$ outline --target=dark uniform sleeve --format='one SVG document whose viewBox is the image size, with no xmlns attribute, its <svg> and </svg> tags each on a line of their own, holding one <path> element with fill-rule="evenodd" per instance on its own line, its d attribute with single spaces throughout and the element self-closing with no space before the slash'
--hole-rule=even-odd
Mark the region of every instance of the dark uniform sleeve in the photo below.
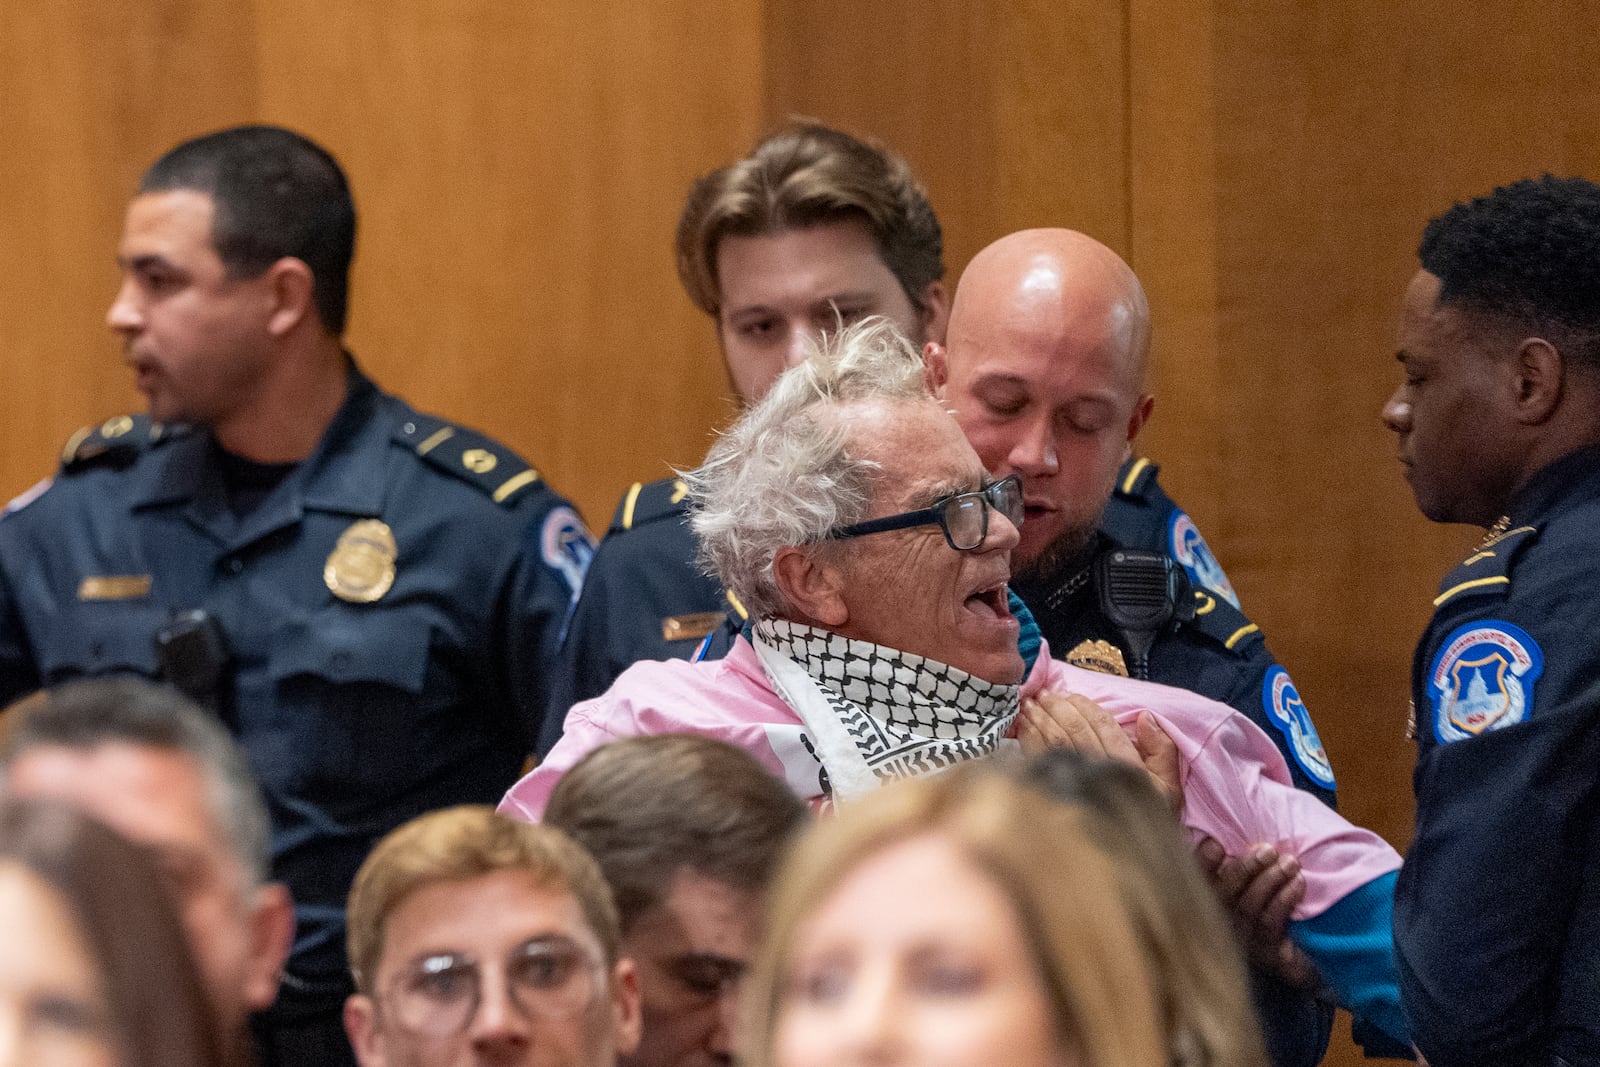
<svg viewBox="0 0 1600 1067">
<path fill-rule="evenodd" d="M 687 524 L 688 510 L 684 483 L 674 479 L 632 486 L 624 496 L 591 565 L 563 643 L 552 686 L 551 715 L 537 747 L 542 755 L 555 745 L 564 713 L 575 703 L 602 694 L 628 666 L 643 659 L 689 658 L 708 635 L 718 629 L 731 607 L 719 585 L 699 572 L 695 560 L 696 542 Z"/>
<path fill-rule="evenodd" d="M 1237 609 L 1241 604 L 1223 568 L 1191 517 L 1165 491 L 1158 481 L 1159 465 L 1142 456 L 1126 460 L 1119 472 L 1115 489 L 1102 515 L 1100 529 L 1122 546 L 1164 553 L 1172 557 L 1184 570 L 1195 587 L 1208 589 Z"/>
<path fill-rule="evenodd" d="M 57 609 L 61 593 L 51 585 L 36 542 L 39 537 L 66 539 L 83 535 L 83 530 L 44 530 L 39 527 L 43 498 L 56 484 L 47 479 L 10 502 L 0 514 L 0 708 L 46 684 L 36 651 L 36 636 L 28 633 L 22 606 L 25 600 Z M 98 469 L 126 467 L 165 432 L 165 428 L 143 415 L 118 415 L 99 424 L 82 427 L 69 438 L 61 452 L 58 478 L 73 478 Z"/>
<path fill-rule="evenodd" d="M 540 503 L 527 533 L 532 544 L 519 562 L 511 583 L 506 622 L 500 631 L 506 638 L 503 656 L 509 673 L 508 690 L 516 710 L 526 750 L 532 752 L 548 722 L 559 721 L 564 712 L 551 699 L 551 689 L 562 635 L 594 550 L 592 538 L 571 504 L 549 493 L 550 500 Z"/>
<path fill-rule="evenodd" d="M 1594 642 L 1599 624 L 1590 535 L 1545 539 L 1532 528 L 1514 531 L 1490 551 L 1478 551 L 1444 580 L 1434 619 L 1418 648 L 1413 668 L 1413 698 L 1419 742 L 1416 832 L 1397 886 L 1395 931 L 1402 993 L 1414 1040 L 1433 1067 L 1529 1064 L 1600 1064 L 1600 904 L 1596 876 L 1596 781 L 1600 760 L 1600 672 Z"/>
</svg>

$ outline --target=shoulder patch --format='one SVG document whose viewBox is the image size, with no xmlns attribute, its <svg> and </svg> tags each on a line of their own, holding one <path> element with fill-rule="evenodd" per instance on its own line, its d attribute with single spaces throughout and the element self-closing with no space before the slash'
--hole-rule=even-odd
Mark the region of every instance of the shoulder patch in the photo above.
<svg viewBox="0 0 1600 1067">
<path fill-rule="evenodd" d="M 542 524 L 540 541 L 542 558 L 547 565 L 560 574 L 569 586 L 572 600 L 576 601 L 595 550 L 595 542 L 582 520 L 570 506 L 562 505 L 551 510 Z"/>
<path fill-rule="evenodd" d="M 1190 516 L 1181 509 L 1174 509 L 1168 522 L 1167 550 L 1182 567 L 1197 588 L 1202 587 L 1219 595 L 1235 608 L 1240 608 L 1239 599 L 1223 569 Z"/>
<path fill-rule="evenodd" d="M 1154 484 L 1160 467 L 1148 458 L 1136 457 L 1125 462 L 1119 472 L 1115 490 L 1118 495 L 1133 498 L 1143 498 Z"/>
<path fill-rule="evenodd" d="M 1443 640 L 1427 672 L 1426 691 L 1431 705 L 1434 736 L 1440 744 L 1463 740 L 1527 720 L 1534 708 L 1534 687 L 1543 670 L 1543 651 L 1529 634 L 1509 622 L 1490 619 L 1471 622 L 1458 627 Z"/>
<path fill-rule="evenodd" d="M 1532 526 L 1523 526 L 1487 537 L 1441 581 L 1439 593 L 1432 602 L 1436 608 L 1463 597 L 1506 597 L 1511 582 L 1510 569 L 1517 555 L 1537 539 L 1538 529 Z"/>
<path fill-rule="evenodd" d="M 144 450 L 167 435 L 167 426 L 141 414 L 115 416 L 99 424 L 82 427 L 69 438 L 61 452 L 61 464 L 63 472 L 72 473 L 98 466 L 122 467 L 132 462 Z"/>
<path fill-rule="evenodd" d="M 523 492 L 540 481 L 539 473 L 508 448 L 477 432 L 431 416 L 411 413 L 396 430 L 393 441 L 409 448 L 427 463 L 481 489 L 497 503 L 510 507 Z"/>
<path fill-rule="evenodd" d="M 1284 736 L 1294 760 L 1305 774 L 1318 784 L 1331 791 L 1337 787 L 1329 758 L 1296 687 L 1283 667 L 1275 664 L 1267 672 L 1264 678 L 1261 697 L 1264 710 L 1270 720 Z"/>
<path fill-rule="evenodd" d="M 620 501 L 613 518 L 610 532 L 619 532 L 668 517 L 676 518 L 688 513 L 688 487 L 680 478 L 669 478 L 647 483 L 634 483 Z"/>
<path fill-rule="evenodd" d="M 1258 626 L 1252 622 L 1236 607 L 1214 590 L 1195 587 L 1193 594 L 1195 601 L 1193 618 L 1186 623 L 1242 657 L 1256 645 L 1264 641 Z"/>
</svg>

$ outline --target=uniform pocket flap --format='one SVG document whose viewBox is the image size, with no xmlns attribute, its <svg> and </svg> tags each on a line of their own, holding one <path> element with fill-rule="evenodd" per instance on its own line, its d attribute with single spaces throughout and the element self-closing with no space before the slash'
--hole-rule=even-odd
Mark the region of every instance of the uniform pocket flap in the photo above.
<svg viewBox="0 0 1600 1067">
<path fill-rule="evenodd" d="M 152 677 L 157 674 L 156 633 L 168 620 L 167 612 L 147 604 L 107 601 L 71 603 L 58 618 L 40 649 L 41 674 L 47 682 L 70 676 L 134 671 Z"/>
<path fill-rule="evenodd" d="M 299 676 L 314 676 L 339 685 L 363 682 L 384 684 L 411 693 L 423 692 L 432 630 L 427 620 L 398 612 L 381 613 L 363 612 L 357 618 L 340 610 L 286 623 L 275 632 L 268 674 L 276 681 Z"/>
</svg>

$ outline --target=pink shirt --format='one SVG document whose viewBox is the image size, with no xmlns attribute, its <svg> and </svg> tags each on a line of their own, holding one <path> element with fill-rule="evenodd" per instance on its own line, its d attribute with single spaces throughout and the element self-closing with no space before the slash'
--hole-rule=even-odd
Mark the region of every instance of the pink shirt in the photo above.
<svg viewBox="0 0 1600 1067">
<path fill-rule="evenodd" d="M 1212 836 L 1233 856 L 1265 842 L 1299 858 L 1308 891 L 1293 918 L 1314 918 L 1355 888 L 1400 866 L 1400 856 L 1376 834 L 1352 824 L 1308 793 L 1295 789 L 1280 751 L 1254 723 L 1228 706 L 1182 689 L 1080 669 L 1050 658 L 1045 647 L 1022 689 L 1024 698 L 1045 690 L 1086 695 L 1108 710 L 1130 731 L 1140 711 L 1149 711 L 1175 743 L 1180 754 L 1184 798 L 1182 820 L 1194 838 Z M 605 694 L 573 706 L 565 721 L 563 736 L 539 767 L 510 788 L 499 807 L 501 814 L 537 822 L 557 779 L 587 753 L 611 740 L 640 735 L 691 733 L 714 737 L 744 749 L 808 801 L 821 797 L 820 766 L 801 739 L 805 728 L 793 710 L 772 690 L 750 643 L 740 638 L 723 660 L 693 664 L 682 660 L 638 662 L 623 673 Z"/>
</svg>

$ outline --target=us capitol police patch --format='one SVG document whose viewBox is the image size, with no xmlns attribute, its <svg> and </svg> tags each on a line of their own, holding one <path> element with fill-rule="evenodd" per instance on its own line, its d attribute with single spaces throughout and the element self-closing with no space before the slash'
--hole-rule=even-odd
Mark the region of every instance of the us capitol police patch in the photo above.
<svg viewBox="0 0 1600 1067">
<path fill-rule="evenodd" d="M 1304 773 L 1319 785 L 1331 790 L 1336 788 L 1334 773 L 1324 747 L 1302 700 L 1287 671 L 1281 665 L 1273 665 L 1263 679 L 1262 700 L 1264 708 L 1273 723 L 1286 739 L 1293 757 Z"/>
<path fill-rule="evenodd" d="M 1427 693 L 1432 705 L 1432 718 L 1435 737 L 1441 743 L 1460 741 L 1525 721 L 1533 709 L 1533 688 L 1543 669 L 1543 654 L 1536 642 L 1523 629 L 1501 620 L 1479 620 L 1459 626 L 1442 643 L 1427 674 Z"/>
<path fill-rule="evenodd" d="M 1187 573 L 1194 584 L 1215 592 L 1236 608 L 1240 607 L 1239 599 L 1222 567 L 1190 516 L 1179 509 L 1172 514 L 1168 527 L 1169 552 Z"/>
</svg>

